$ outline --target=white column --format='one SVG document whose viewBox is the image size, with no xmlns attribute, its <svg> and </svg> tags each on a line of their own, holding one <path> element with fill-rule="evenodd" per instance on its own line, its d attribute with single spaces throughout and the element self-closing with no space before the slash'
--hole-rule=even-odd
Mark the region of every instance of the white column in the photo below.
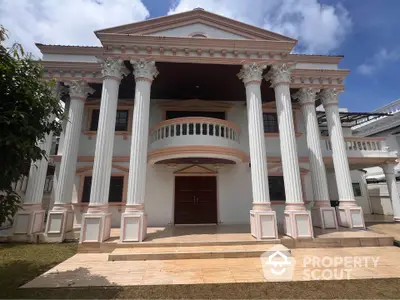
<svg viewBox="0 0 400 300">
<path fill-rule="evenodd" d="M 323 89 L 319 95 L 325 109 L 329 135 L 332 148 L 332 156 L 339 198 L 339 206 L 337 209 L 338 225 L 351 228 L 365 228 L 362 208 L 357 205 L 354 196 L 346 148 L 338 108 L 338 96 L 339 92 L 335 89 Z"/>
<path fill-rule="evenodd" d="M 314 202 L 314 206 L 312 210 L 312 217 L 313 225 L 322 228 L 337 228 L 337 222 L 335 209 L 331 207 L 327 181 L 326 172 L 321 149 L 320 131 L 317 119 L 315 106 L 316 94 L 321 90 L 312 88 L 302 88 L 292 97 L 299 101 L 304 119 L 306 134 L 307 145 L 309 156 Z"/>
<path fill-rule="evenodd" d="M 84 104 L 88 94 L 95 92 L 84 80 L 69 82 L 70 103 L 68 115 L 68 122 L 66 126 L 63 150 L 61 161 L 59 174 L 55 188 L 55 202 L 53 208 L 49 213 L 46 228 L 46 233 L 48 241 L 64 241 L 65 233 L 73 229 L 73 213 L 71 205 L 78 153 L 80 134 L 81 136 L 82 121 L 84 109 Z"/>
<path fill-rule="evenodd" d="M 266 154 L 263 121 L 262 102 L 260 86 L 262 79 L 262 74 L 266 66 L 253 63 L 254 64 L 244 64 L 237 78 L 242 80 L 245 85 L 246 93 L 247 114 L 249 139 L 249 145 L 251 168 L 253 207 L 250 213 L 251 234 L 257 239 L 270 238 L 278 238 L 277 228 L 276 213 L 271 209 L 269 192 L 267 160 Z"/>
<path fill-rule="evenodd" d="M 285 234 L 295 238 L 302 237 L 313 237 L 313 231 L 310 212 L 306 210 L 303 199 L 302 188 L 297 150 L 290 91 L 289 85 L 291 79 L 290 74 L 291 68 L 285 64 L 279 65 L 272 65 L 270 70 L 266 77 L 267 80 L 271 80 L 271 85 L 274 89 L 278 120 L 282 166 L 284 181 L 286 200 L 286 204 L 284 214 Z"/>
<path fill-rule="evenodd" d="M 48 133 L 50 134 L 46 134 L 44 140 L 39 142 L 38 147 L 45 152 L 46 157 L 31 163 L 30 172 L 29 170 L 27 189 L 23 201 L 23 206 L 17 213 L 14 219 L 13 230 L 14 228 L 14 234 L 30 235 L 34 233 L 41 232 L 43 229 L 45 215 L 45 211 L 42 207 L 43 191 L 47 172 L 49 156 L 52 144 L 53 132 Z M 59 93 L 58 84 L 53 90 L 52 93 L 55 97 L 59 97 Z M 54 121 L 54 116 L 50 116 L 50 122 Z"/>
<path fill-rule="evenodd" d="M 388 163 L 386 164 L 381 166 L 385 174 L 387 184 L 389 193 L 391 199 L 394 217 L 393 218 L 395 222 L 400 222 L 400 202 L 399 191 L 397 187 L 396 179 L 394 169 L 396 165 L 396 163 Z"/>
<path fill-rule="evenodd" d="M 149 127 L 150 94 L 152 81 L 158 74 L 154 61 L 137 60 L 139 61 L 130 61 L 134 68 L 133 73 L 135 77 L 135 91 L 134 108 L 132 126 L 132 134 L 130 154 L 129 174 L 126 209 L 121 218 L 121 229 L 120 240 L 124 242 L 129 241 L 136 241 L 140 242 L 145 239 L 147 231 L 147 217 L 144 207 L 145 190 L 146 184 L 147 155 Z"/>
<path fill-rule="evenodd" d="M 96 137 L 96 142 L 89 207 L 87 212 L 83 216 L 81 231 L 80 242 L 102 242 L 110 237 L 111 224 L 111 213 L 108 213 L 108 204 L 114 142 L 116 115 L 118 104 L 118 95 L 120 82 L 123 74 L 127 73 L 125 66 L 123 61 L 108 58 L 102 62 L 102 67 L 103 81 L 100 108 L 99 122 Z"/>
</svg>

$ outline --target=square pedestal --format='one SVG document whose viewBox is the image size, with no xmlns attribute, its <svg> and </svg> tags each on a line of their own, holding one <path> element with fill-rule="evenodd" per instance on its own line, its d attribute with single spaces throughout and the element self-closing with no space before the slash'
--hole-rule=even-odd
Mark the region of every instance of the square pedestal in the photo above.
<svg viewBox="0 0 400 300">
<path fill-rule="evenodd" d="M 301 238 L 313 238 L 313 230 L 311 218 L 311 215 L 309 211 L 284 211 L 284 230 L 285 234 L 291 237 L 296 239 Z"/>
<path fill-rule="evenodd" d="M 111 213 L 86 213 L 83 215 L 83 219 L 80 236 L 80 243 L 91 243 L 95 242 L 99 243 L 105 241 L 110 237 L 111 225 Z"/>
<path fill-rule="evenodd" d="M 17 213 L 14 218 L 13 231 L 14 240 L 23 241 L 31 241 L 29 236 L 35 233 L 43 232 L 45 213 L 44 209 L 32 210 L 26 210 L 20 209 Z"/>
<path fill-rule="evenodd" d="M 146 238 L 147 230 L 147 214 L 143 212 L 126 212 L 122 214 L 121 221 L 121 227 L 120 242 L 142 242 Z"/>
<path fill-rule="evenodd" d="M 336 212 L 334 207 L 314 207 L 316 208 L 312 208 L 311 212 L 312 218 L 312 225 L 323 229 L 337 229 L 338 227 Z"/>
<path fill-rule="evenodd" d="M 339 226 L 343 227 L 352 228 L 365 229 L 365 225 L 362 208 L 358 206 L 340 207 L 341 206 L 337 207 L 336 206 L 337 217 Z"/>
<path fill-rule="evenodd" d="M 252 236 L 258 240 L 267 239 L 278 239 L 277 221 L 276 216 L 276 211 L 262 211 L 250 210 L 250 218 L 251 232 Z"/>
<path fill-rule="evenodd" d="M 47 223 L 46 230 L 46 236 L 45 238 L 47 242 L 63 242 L 65 238 L 65 233 L 73 230 L 73 224 L 74 214 L 72 210 L 66 210 L 53 210 L 48 213 Z"/>
</svg>

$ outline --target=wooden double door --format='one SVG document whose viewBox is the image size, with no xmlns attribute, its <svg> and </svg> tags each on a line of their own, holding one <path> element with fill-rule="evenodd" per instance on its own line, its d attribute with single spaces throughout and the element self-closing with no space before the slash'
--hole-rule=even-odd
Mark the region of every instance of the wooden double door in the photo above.
<svg viewBox="0 0 400 300">
<path fill-rule="evenodd" d="M 175 179 L 175 207 L 174 220 L 175 224 L 200 224 L 217 223 L 217 184 L 215 176 L 177 176 Z"/>
</svg>

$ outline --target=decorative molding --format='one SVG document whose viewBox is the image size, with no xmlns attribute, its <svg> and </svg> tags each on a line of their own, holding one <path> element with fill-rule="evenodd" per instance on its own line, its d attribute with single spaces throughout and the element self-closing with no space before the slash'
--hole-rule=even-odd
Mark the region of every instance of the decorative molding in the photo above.
<svg viewBox="0 0 400 300">
<path fill-rule="evenodd" d="M 134 69 L 133 72 L 136 81 L 142 79 L 146 79 L 150 81 L 152 81 L 156 78 L 159 73 L 155 65 L 155 61 L 153 60 L 150 61 L 142 59 L 138 59 L 140 60 L 132 60 L 130 61 Z"/>
<path fill-rule="evenodd" d="M 197 165 L 192 165 L 176 171 L 175 170 L 174 175 L 204 175 L 215 175 L 218 173 L 210 169 L 203 166 Z"/>
<path fill-rule="evenodd" d="M 116 59 L 108 57 L 105 59 L 98 59 L 101 64 L 101 71 L 104 78 L 110 77 L 119 80 L 121 80 L 123 75 L 127 75 L 131 72 L 126 68 L 122 59 Z"/>
<path fill-rule="evenodd" d="M 95 92 L 95 90 L 90 87 L 86 81 L 82 80 L 75 80 L 67 83 L 69 87 L 69 92 L 71 99 L 73 98 L 77 98 L 81 99 L 86 100 L 87 96 Z"/>
<path fill-rule="evenodd" d="M 300 104 L 301 105 L 310 104 L 314 105 L 317 98 L 317 93 L 321 92 L 320 91 L 320 89 L 310 88 L 302 88 L 297 92 L 292 95 L 292 98 L 298 100 Z"/>
<path fill-rule="evenodd" d="M 262 80 L 262 76 L 264 69 L 266 69 L 267 65 L 263 64 L 252 63 L 250 64 L 244 64 L 241 69 L 237 76 L 240 80 L 242 80 L 245 85 L 249 83 L 254 82 L 260 84 Z"/>
<path fill-rule="evenodd" d="M 318 95 L 318 99 L 320 99 L 324 106 L 334 105 L 338 105 L 338 98 L 340 91 L 336 90 L 338 89 L 333 89 L 329 88 L 327 89 L 323 89 Z"/>
<path fill-rule="evenodd" d="M 291 72 L 294 67 L 293 65 L 290 65 L 286 63 L 282 64 L 274 64 L 272 65 L 270 70 L 264 77 L 267 81 L 271 81 L 271 87 L 275 87 L 276 85 L 283 84 L 290 84 L 291 82 Z"/>
</svg>

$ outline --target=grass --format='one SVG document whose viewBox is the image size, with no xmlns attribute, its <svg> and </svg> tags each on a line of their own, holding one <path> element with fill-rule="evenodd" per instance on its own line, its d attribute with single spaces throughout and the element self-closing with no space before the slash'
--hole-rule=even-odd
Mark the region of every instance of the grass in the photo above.
<svg viewBox="0 0 400 300">
<path fill-rule="evenodd" d="M 381 279 L 359 280 L 296 282 L 276 283 L 257 283 L 223 284 L 138 286 L 119 287 L 115 286 L 107 287 L 20 289 L 18 287 L 31 280 L 76 253 L 77 245 L 70 243 L 64 244 L 41 244 L 37 245 L 27 244 L 6 244 L 0 245 L 0 298 L 37 298 L 70 299 L 115 298 L 126 299 L 130 298 L 159 299 L 171 298 L 190 299 L 213 299 L 218 298 L 222 299 L 277 298 L 302 298 L 312 299 L 351 298 L 360 299 L 383 298 L 397 298 L 400 294 L 400 279 Z"/>
</svg>

